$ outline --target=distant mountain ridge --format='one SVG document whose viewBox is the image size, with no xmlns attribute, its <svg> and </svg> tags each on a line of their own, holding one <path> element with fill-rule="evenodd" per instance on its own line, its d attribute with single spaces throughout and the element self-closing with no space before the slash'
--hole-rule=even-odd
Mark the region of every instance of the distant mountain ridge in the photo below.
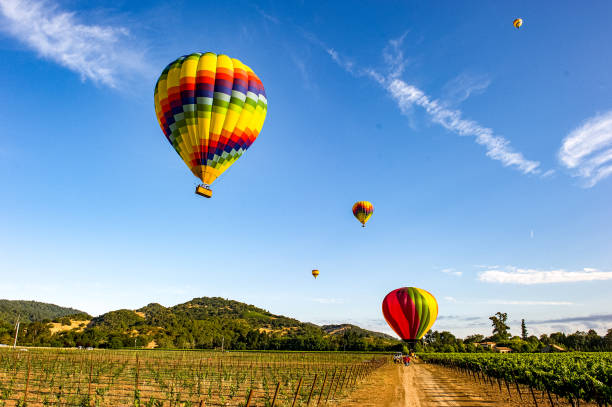
<svg viewBox="0 0 612 407">
<path fill-rule="evenodd" d="M 127 347 L 209 349 L 223 346 L 228 349 L 315 350 L 390 350 L 402 345 L 400 341 L 386 334 L 370 331 L 348 324 L 320 326 L 281 315 L 276 315 L 256 306 L 218 297 L 200 297 L 168 308 L 154 302 L 135 310 L 121 309 L 93 317 L 79 310 L 31 301 L 27 302 L 30 312 L 30 326 L 23 326 L 20 343 L 38 346 L 89 346 L 109 348 Z M 8 318 L 0 314 L 0 344 L 9 341 L 14 312 L 17 308 L 24 309 L 15 306 L 7 312 Z"/>
<path fill-rule="evenodd" d="M 84 312 L 72 308 L 59 306 L 58 305 L 34 301 L 20 300 L 10 300 L 0 299 L 0 320 L 14 323 L 19 315 L 21 322 L 32 322 L 55 319 L 61 317 L 76 314 Z"/>
</svg>

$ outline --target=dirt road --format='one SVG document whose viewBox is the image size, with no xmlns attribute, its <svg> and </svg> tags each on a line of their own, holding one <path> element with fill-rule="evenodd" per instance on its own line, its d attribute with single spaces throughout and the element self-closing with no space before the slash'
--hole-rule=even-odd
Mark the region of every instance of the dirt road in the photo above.
<svg viewBox="0 0 612 407">
<path fill-rule="evenodd" d="M 536 406 L 540 407 L 549 406 L 548 394 L 536 391 L 532 394 L 528 388 L 523 388 L 520 395 L 515 388 L 501 386 L 501 391 L 497 383 L 481 383 L 468 376 L 461 375 L 449 369 L 443 367 L 421 363 L 413 364 L 407 367 L 391 364 L 385 366 L 379 369 L 361 384 L 349 397 L 335 405 L 342 407 L 373 406 L 396 407 L 427 407 L 431 406 L 442 407 L 452 406 L 465 407 L 517 407 Z M 554 406 L 570 406 L 566 402 L 555 398 Z"/>
<path fill-rule="evenodd" d="M 504 404 L 484 399 L 479 395 L 477 390 L 464 381 L 439 367 L 425 364 L 413 364 L 408 367 L 399 365 L 389 364 L 376 372 L 353 393 L 350 398 L 338 405 L 343 407 L 364 406 L 380 406 L 397 407 L 454 406 L 468 407 L 503 406 Z"/>
</svg>

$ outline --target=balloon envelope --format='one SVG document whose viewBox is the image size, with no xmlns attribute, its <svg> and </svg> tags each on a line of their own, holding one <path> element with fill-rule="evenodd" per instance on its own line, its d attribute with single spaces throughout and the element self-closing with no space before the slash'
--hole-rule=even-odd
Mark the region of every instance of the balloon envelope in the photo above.
<svg viewBox="0 0 612 407">
<path fill-rule="evenodd" d="M 178 58 L 164 69 L 155 86 L 154 97 L 155 110 L 159 124 L 167 139 L 194 175 L 206 185 L 210 185 L 250 147 L 261 131 L 267 112 L 267 98 L 261 81 L 250 68 L 237 59 L 209 53 L 195 53 Z"/>
<path fill-rule="evenodd" d="M 437 318 L 438 310 L 438 305 L 433 295 L 426 291 L 415 287 L 403 287 L 390 292 L 384 299 L 382 305 L 383 314 L 390 327 L 404 340 L 416 340 L 421 339 L 432 326 Z"/>
<path fill-rule="evenodd" d="M 365 223 L 369 220 L 373 213 L 373 206 L 371 202 L 365 201 L 358 201 L 353 205 L 352 210 L 355 217 L 361 222 L 363 227 L 365 227 Z"/>
<path fill-rule="evenodd" d="M 520 18 L 518 18 L 513 21 L 513 23 L 514 27 L 518 29 L 519 28 L 522 26 L 523 22 L 524 21 Z"/>
<path fill-rule="evenodd" d="M 313 271 L 312 269 L 312 274 L 315 279 L 317 278 L 319 274 L 319 270 L 315 269 Z"/>
</svg>

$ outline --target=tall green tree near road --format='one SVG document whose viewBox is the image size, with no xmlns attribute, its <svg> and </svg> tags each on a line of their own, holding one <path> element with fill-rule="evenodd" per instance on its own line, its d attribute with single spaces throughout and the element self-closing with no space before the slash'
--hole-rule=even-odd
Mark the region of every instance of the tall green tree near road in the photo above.
<svg viewBox="0 0 612 407">
<path fill-rule="evenodd" d="M 521 336 L 523 340 L 527 340 L 528 336 L 527 328 L 526 327 L 525 321 L 523 318 L 521 321 Z"/>
<path fill-rule="evenodd" d="M 488 317 L 492 321 L 493 331 L 493 339 L 498 341 L 501 340 L 506 340 L 510 337 L 510 333 L 508 331 L 510 327 L 506 324 L 507 318 L 507 313 L 497 312 L 494 316 Z"/>
</svg>

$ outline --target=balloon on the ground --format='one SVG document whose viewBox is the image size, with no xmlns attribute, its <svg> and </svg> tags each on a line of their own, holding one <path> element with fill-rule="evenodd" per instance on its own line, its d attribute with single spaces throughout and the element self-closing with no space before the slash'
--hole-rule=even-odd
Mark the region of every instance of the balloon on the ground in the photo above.
<svg viewBox="0 0 612 407">
<path fill-rule="evenodd" d="M 317 278 L 319 274 L 319 270 L 315 269 L 313 269 L 312 272 L 312 274 L 315 279 Z"/>
<path fill-rule="evenodd" d="M 524 21 L 520 18 L 518 18 L 513 21 L 513 23 L 514 27 L 518 29 L 522 26 L 523 22 Z"/>
<path fill-rule="evenodd" d="M 437 318 L 438 310 L 438 305 L 436 300 L 433 295 L 423 289 L 412 287 L 403 287 L 390 292 L 384 299 L 382 305 L 382 311 L 386 321 L 389 325 L 403 340 L 410 341 L 421 339 L 432 326 Z"/>
<path fill-rule="evenodd" d="M 362 227 L 365 227 L 366 221 L 367 223 L 373 213 L 373 206 L 371 202 L 365 201 L 359 201 L 354 204 L 352 208 L 353 213 L 356 218 L 362 223 Z"/>
<path fill-rule="evenodd" d="M 154 94 L 155 111 L 159 124 L 167 139 L 194 175 L 202 181 L 203 185 L 197 186 L 196 193 L 208 197 L 212 195 L 210 185 L 250 147 L 261 131 L 267 112 L 267 98 L 261 81 L 250 68 L 237 59 L 208 52 L 182 56 L 171 63 L 164 69 L 156 84 Z"/>
</svg>

